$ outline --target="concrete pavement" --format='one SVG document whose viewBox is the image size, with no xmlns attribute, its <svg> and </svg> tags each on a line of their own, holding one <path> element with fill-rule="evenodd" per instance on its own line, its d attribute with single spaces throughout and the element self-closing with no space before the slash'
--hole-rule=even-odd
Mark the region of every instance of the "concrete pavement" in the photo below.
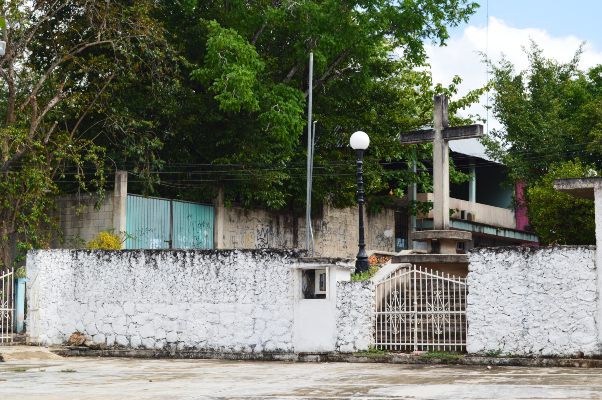
<svg viewBox="0 0 602 400">
<path fill-rule="evenodd" d="M 602 371 L 598 369 L 495 367 L 476 367 L 420 366 L 385 364 L 313 363 L 260 362 L 203 360 L 155 360 L 112 358 L 61 358 L 38 348 L 15 348 L 0 348 L 6 362 L 0 364 L 0 399 L 80 399 L 84 400 L 135 399 L 345 399 L 495 399 L 602 399 Z"/>
</svg>

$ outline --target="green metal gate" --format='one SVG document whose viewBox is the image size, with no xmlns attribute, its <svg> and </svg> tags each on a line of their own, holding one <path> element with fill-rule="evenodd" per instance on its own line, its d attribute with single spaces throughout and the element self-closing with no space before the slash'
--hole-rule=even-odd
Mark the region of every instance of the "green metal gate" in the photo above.
<svg viewBox="0 0 602 400">
<path fill-rule="evenodd" d="M 213 249 L 214 213 L 214 207 L 195 203 L 148 197 L 127 194 L 126 228 L 127 236 L 125 244 L 126 249 L 166 249 L 170 248 L 183 249 Z"/>
</svg>

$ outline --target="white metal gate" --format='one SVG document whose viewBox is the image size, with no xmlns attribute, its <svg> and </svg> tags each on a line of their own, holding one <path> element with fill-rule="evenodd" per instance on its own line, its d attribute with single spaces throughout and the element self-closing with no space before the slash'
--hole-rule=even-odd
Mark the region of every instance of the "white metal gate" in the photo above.
<svg viewBox="0 0 602 400">
<path fill-rule="evenodd" d="M 12 342 L 14 319 L 13 321 L 14 311 L 14 271 L 11 269 L 7 270 L 0 269 L 0 344 Z"/>
<path fill-rule="evenodd" d="M 466 278 L 458 277 L 416 265 L 409 265 L 394 271 L 376 287 L 375 344 L 377 348 L 396 351 L 465 351 L 467 326 L 466 315 L 466 299 L 467 291 Z"/>
</svg>

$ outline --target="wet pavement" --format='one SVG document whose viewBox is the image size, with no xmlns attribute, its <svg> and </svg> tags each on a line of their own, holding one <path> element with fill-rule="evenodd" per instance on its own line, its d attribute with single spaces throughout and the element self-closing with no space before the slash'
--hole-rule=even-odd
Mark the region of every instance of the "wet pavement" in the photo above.
<svg viewBox="0 0 602 400">
<path fill-rule="evenodd" d="M 184 399 L 188 400 L 209 399 L 449 399 L 602 399 L 602 370 L 594 369 L 499 367 L 458 367 L 423 365 L 418 366 L 386 364 L 316 363 L 299 363 L 199 360 L 159 360 L 108 358 L 61 358 L 42 349 L 28 347 L 18 348 L 0 348 L 6 361 L 0 364 L 0 399 L 82 399 Z"/>
</svg>

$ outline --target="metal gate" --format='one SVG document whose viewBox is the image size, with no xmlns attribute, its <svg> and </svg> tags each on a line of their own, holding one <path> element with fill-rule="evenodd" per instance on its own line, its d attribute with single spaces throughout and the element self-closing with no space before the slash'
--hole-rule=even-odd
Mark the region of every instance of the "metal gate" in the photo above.
<svg viewBox="0 0 602 400">
<path fill-rule="evenodd" d="M 12 343 L 14 323 L 14 273 L 13 269 L 0 269 L 0 344 Z"/>
<path fill-rule="evenodd" d="M 167 199 L 138 196 L 127 194 L 126 229 L 127 235 L 125 245 L 126 249 L 166 249 L 170 248 L 183 249 L 195 248 L 200 249 L 213 249 L 214 211 L 213 206 Z"/>
<path fill-rule="evenodd" d="M 416 265 L 409 265 L 394 271 L 376 287 L 375 344 L 377 348 L 396 351 L 465 351 L 467 326 L 466 313 L 466 303 L 467 289 L 466 278 L 458 277 Z"/>
</svg>

